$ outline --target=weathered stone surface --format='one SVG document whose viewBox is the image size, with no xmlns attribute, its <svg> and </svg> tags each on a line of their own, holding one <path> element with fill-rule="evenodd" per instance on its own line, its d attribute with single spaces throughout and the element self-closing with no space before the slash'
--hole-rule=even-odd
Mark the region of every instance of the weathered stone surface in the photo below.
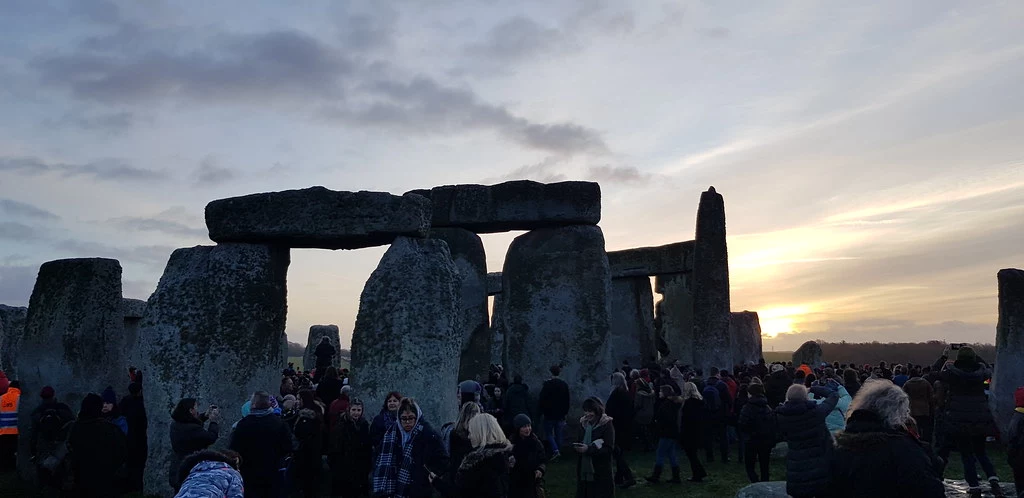
<svg viewBox="0 0 1024 498">
<path fill-rule="evenodd" d="M 769 482 L 761 482 L 748 485 L 739 490 L 735 496 L 738 498 L 788 498 L 789 496 L 786 491 L 786 481 L 771 481 Z"/>
<path fill-rule="evenodd" d="M 333 357 L 331 365 L 337 368 L 341 367 L 341 347 L 339 326 L 333 325 L 314 325 L 310 327 L 306 346 L 304 351 L 303 360 L 303 370 L 308 371 L 313 369 L 316 364 L 315 350 L 323 337 L 327 337 L 330 343 L 335 349 L 335 356 Z"/>
<path fill-rule="evenodd" d="M 172 253 L 155 292 L 150 297 L 140 330 L 139 353 L 146 397 L 149 449 L 145 478 L 145 494 L 171 495 L 167 481 L 168 467 L 172 453 L 168 436 L 171 410 L 181 398 L 195 397 L 205 406 L 216 404 L 221 408 L 221 437 L 216 446 L 226 446 L 231 425 L 241 418 L 241 407 L 256 390 L 278 391 L 280 369 L 286 360 L 285 330 L 286 312 L 286 273 L 291 259 L 288 249 L 274 246 L 230 243 L 179 249 Z"/>
<path fill-rule="evenodd" d="M 493 296 L 502 292 L 502 272 L 492 272 L 487 274 L 487 292 L 489 296 Z"/>
<path fill-rule="evenodd" d="M 549 377 L 548 368 L 556 363 L 563 366 L 561 377 L 569 384 L 573 410 L 589 395 L 607 395 L 607 377 L 617 365 L 610 353 L 610 278 L 602 230 L 595 226 L 572 226 L 532 231 L 513 239 L 504 262 L 502 299 L 504 303 L 505 343 L 509 376 L 522 375 L 534 401 L 544 380 Z"/>
<path fill-rule="evenodd" d="M 492 344 L 491 363 L 501 365 L 507 365 L 507 361 L 505 343 L 505 329 L 504 316 L 506 312 L 504 310 L 504 300 L 501 293 L 493 295 L 493 301 L 490 330 L 492 337 Z"/>
<path fill-rule="evenodd" d="M 663 296 L 656 306 L 656 329 L 658 348 L 664 358 L 670 362 L 678 360 L 684 365 L 694 365 L 694 358 L 693 354 L 694 342 L 693 334 L 694 300 L 689 287 L 692 276 L 685 273 L 655 277 L 655 291 Z"/>
<path fill-rule="evenodd" d="M 122 303 L 123 317 L 127 319 L 140 319 L 144 317 L 146 305 L 146 301 L 137 299 L 123 298 Z"/>
<path fill-rule="evenodd" d="M 1014 411 L 1014 392 L 1017 387 L 1024 385 L 1024 323 L 1024 270 L 1014 269 L 1004 269 L 998 272 L 998 322 L 997 327 L 995 369 L 991 388 L 993 395 L 989 398 L 995 416 L 1003 433 L 1007 430 Z"/>
<path fill-rule="evenodd" d="M 51 261 L 41 265 L 31 297 L 17 356 L 18 374 L 27 395 L 22 397 L 19 413 L 20 450 L 19 455 L 19 471 L 25 479 L 32 479 L 35 470 L 29 459 L 31 413 L 41 401 L 37 394 L 42 385 L 53 386 L 63 402 L 77 409 L 85 395 L 91 392 L 99 393 L 107 386 L 124 389 L 125 370 L 122 301 L 121 266 L 115 259 L 70 259 Z"/>
<path fill-rule="evenodd" d="M 693 287 L 694 311 L 693 354 L 695 366 L 703 368 L 707 372 L 710 367 L 731 368 L 732 355 L 729 331 L 730 299 L 725 210 L 723 197 L 711 186 L 708 191 L 702 193 L 697 215 L 694 255 Z"/>
<path fill-rule="evenodd" d="M 431 207 L 430 201 L 419 195 L 396 196 L 385 192 L 355 192 L 333 191 L 319 186 L 305 189 L 255 194 L 213 201 L 207 205 L 205 215 L 211 239 L 217 242 L 265 243 L 299 248 L 351 249 L 390 244 L 397 236 L 425 237 L 430 227 Z"/>
<path fill-rule="evenodd" d="M 460 299 L 462 334 L 462 347 L 459 376 L 460 380 L 474 379 L 483 381 L 487 379 L 492 339 L 489 328 L 488 309 L 488 278 L 485 252 L 482 241 L 477 234 L 461 228 L 440 228 L 431 230 L 430 238 L 445 241 L 448 245 L 451 256 L 461 276 Z"/>
<path fill-rule="evenodd" d="M 597 183 L 576 181 L 546 184 L 524 180 L 512 181 L 490 186 L 478 185 L 457 185 L 436 187 L 429 190 L 419 190 L 411 192 L 430 197 L 433 204 L 432 227 L 460 227 L 479 233 L 487 233 L 578 225 L 595 225 L 600 221 L 601 207 L 600 187 Z"/>
<path fill-rule="evenodd" d="M 462 339 L 459 272 L 450 255 L 447 244 L 440 240 L 400 237 L 392 244 L 368 280 L 361 295 L 353 338 L 351 382 L 368 407 L 381 406 L 387 393 L 393 390 L 417 399 L 428 420 L 437 427 L 456 418 L 458 407 L 456 393 Z"/>
<path fill-rule="evenodd" d="M 27 312 L 27 307 L 14 307 L 0 304 L 0 370 L 5 371 L 9 378 L 16 378 L 17 370 L 16 365 L 17 351 L 24 329 Z"/>
<path fill-rule="evenodd" d="M 762 340 L 759 319 L 757 312 L 745 311 L 731 313 L 730 324 L 729 328 L 734 352 L 733 365 L 745 365 L 756 364 L 762 357 Z"/>
<path fill-rule="evenodd" d="M 788 443 L 784 441 L 777 443 L 773 448 L 771 454 L 771 458 L 785 458 L 788 454 Z"/>
<path fill-rule="evenodd" d="M 974 496 L 979 496 L 982 498 L 997 498 L 1017 496 L 1016 490 L 1014 484 L 1008 480 L 999 482 L 999 494 L 993 493 L 992 487 L 986 484 L 981 486 L 981 495 L 971 495 L 970 491 L 970 487 L 965 480 L 961 480 L 945 479 L 943 483 L 945 487 L 945 496 L 948 498 L 966 498 Z"/>
<path fill-rule="evenodd" d="M 695 240 L 654 247 L 646 247 L 609 252 L 608 256 L 611 274 L 612 278 L 666 275 L 678 273 L 687 273 L 693 270 Z"/>
<path fill-rule="evenodd" d="M 137 366 L 140 359 L 138 348 L 138 333 L 145 310 L 146 305 L 146 301 L 135 299 L 123 298 L 122 305 L 124 320 L 123 350 L 126 361 L 129 366 Z"/>
<path fill-rule="evenodd" d="M 805 363 L 810 366 L 815 366 L 821 364 L 823 353 L 821 346 L 816 341 L 807 341 L 798 348 L 799 349 L 792 354 L 792 361 L 795 367 Z"/>
<path fill-rule="evenodd" d="M 653 294 L 649 277 L 643 276 L 611 280 L 610 348 L 615 361 L 627 360 L 637 368 L 654 358 L 656 353 L 654 341 L 654 311 Z"/>
</svg>

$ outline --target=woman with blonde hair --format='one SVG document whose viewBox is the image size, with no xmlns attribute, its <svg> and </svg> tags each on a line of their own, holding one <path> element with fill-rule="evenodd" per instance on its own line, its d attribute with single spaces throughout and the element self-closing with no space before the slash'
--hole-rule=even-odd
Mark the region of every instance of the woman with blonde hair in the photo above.
<svg viewBox="0 0 1024 498">
<path fill-rule="evenodd" d="M 458 420 L 452 426 L 442 428 L 442 437 L 446 439 L 450 457 L 449 464 L 449 472 L 452 477 L 461 465 L 463 459 L 473 448 L 470 438 L 470 432 L 468 426 L 469 422 L 481 413 L 479 404 L 474 401 L 469 401 L 463 404 Z"/>
<path fill-rule="evenodd" d="M 691 476 L 687 481 L 699 483 L 709 475 L 701 463 L 698 456 L 698 450 L 705 437 L 704 433 L 706 420 L 706 415 L 703 398 L 696 385 L 692 382 L 685 382 L 682 386 L 682 393 L 679 399 L 682 404 L 679 414 L 679 442 L 690 464 Z"/>
<path fill-rule="evenodd" d="M 507 440 L 499 423 L 492 415 L 484 413 L 472 417 L 468 423 L 469 436 L 474 450 L 465 456 L 452 479 L 441 479 L 434 474 L 429 475 L 432 483 L 445 497 L 463 497 L 506 498 L 508 493 L 512 446 Z"/>
</svg>

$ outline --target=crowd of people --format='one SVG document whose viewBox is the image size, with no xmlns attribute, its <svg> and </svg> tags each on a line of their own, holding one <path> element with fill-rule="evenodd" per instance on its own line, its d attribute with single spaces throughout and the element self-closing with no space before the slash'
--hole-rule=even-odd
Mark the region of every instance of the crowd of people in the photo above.
<svg viewBox="0 0 1024 498">
<path fill-rule="evenodd" d="M 879 365 L 766 363 L 703 371 L 651 361 L 638 370 L 626 363 L 610 375 L 608 395 L 574 401 L 557 365 L 534 397 L 518 375 L 510 383 L 501 366 L 492 365 L 488 378 L 465 380 L 458 385 L 459 418 L 443 424 L 427 420 L 415 399 L 391 391 L 374 415 L 348 384 L 348 371 L 330 366 L 331 346 L 311 372 L 285 368 L 277 392 L 256 391 L 242 407 L 242 417 L 232 428 L 222 427 L 220 408 L 181 398 L 171 413 L 169 437 L 173 454 L 166 479 L 178 497 L 248 497 L 319 496 L 324 484 L 338 497 L 542 497 L 548 464 L 570 453 L 575 458 L 577 498 L 606 497 L 638 483 L 628 458 L 637 449 L 655 452 L 655 465 L 644 479 L 649 485 L 682 484 L 681 456 L 689 462 L 688 482 L 703 483 L 717 464 L 742 463 L 750 482 L 768 481 L 773 448 L 785 441 L 787 492 L 793 497 L 944 496 L 942 479 L 952 451 L 959 453 L 971 494 L 980 495 L 982 484 L 975 465 L 980 464 L 990 486 L 997 489 L 1000 481 L 986 451 L 986 439 L 997 436 L 1008 445 L 1008 457 L 1018 489 L 1024 488 L 1024 386 L 1016 391 L 1016 410 L 1008 432 L 1000 435 L 988 404 L 989 365 L 969 347 L 947 348 L 933 365 Z M 147 424 L 140 373 L 132 369 L 126 396 L 119 401 L 112 388 L 85 396 L 76 417 L 49 386 L 40 390 L 41 405 L 33 411 L 30 450 L 41 483 L 81 496 L 112 496 L 140 489 L 147 456 Z M 0 375 L 0 464 L 13 467 L 17 441 L 17 408 L 22 386 Z M 578 434 L 566 445 L 565 429 L 573 405 L 582 416 L 570 424 Z M 543 419 L 543 435 L 534 432 L 533 418 Z"/>
</svg>

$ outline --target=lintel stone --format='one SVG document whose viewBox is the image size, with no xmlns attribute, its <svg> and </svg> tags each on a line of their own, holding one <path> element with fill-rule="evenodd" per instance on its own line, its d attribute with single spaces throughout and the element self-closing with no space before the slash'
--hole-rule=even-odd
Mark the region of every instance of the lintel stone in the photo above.
<svg viewBox="0 0 1024 498">
<path fill-rule="evenodd" d="M 693 266 L 695 241 L 686 241 L 653 247 L 645 247 L 608 252 L 608 257 L 612 278 L 624 278 L 642 276 L 654 276 L 693 272 Z"/>
</svg>

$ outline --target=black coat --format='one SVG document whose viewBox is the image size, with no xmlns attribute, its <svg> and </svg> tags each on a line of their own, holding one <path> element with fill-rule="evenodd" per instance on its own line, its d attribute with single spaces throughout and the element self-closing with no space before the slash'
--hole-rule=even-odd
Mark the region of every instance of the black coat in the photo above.
<svg viewBox="0 0 1024 498">
<path fill-rule="evenodd" d="M 613 419 L 613 423 L 616 433 L 621 436 L 617 442 L 619 447 L 625 450 L 630 449 L 632 426 L 635 415 L 635 411 L 633 401 L 626 389 L 615 389 L 609 396 L 605 406 L 605 413 Z"/>
<path fill-rule="evenodd" d="M 792 384 L 792 380 L 784 370 L 772 373 L 764 383 L 766 395 L 769 407 L 775 408 L 785 402 L 786 393 L 788 389 Z"/>
<path fill-rule="evenodd" d="M 935 428 L 936 435 L 941 441 L 950 442 L 961 436 L 969 437 L 990 436 L 997 434 L 997 428 L 988 403 L 984 382 L 988 375 L 987 368 L 981 364 L 962 364 L 958 362 L 939 374 L 939 379 L 946 385 L 945 398 Z M 945 362 L 940 358 L 939 364 Z"/>
<path fill-rule="evenodd" d="M 468 434 L 461 434 L 453 429 L 449 436 L 449 460 L 448 464 L 449 478 L 455 475 L 463 460 L 473 449 L 473 447 Z"/>
<path fill-rule="evenodd" d="M 529 391 L 527 385 L 520 383 L 514 383 L 509 386 L 508 391 L 503 391 L 504 403 L 504 416 L 510 422 L 517 414 L 530 414 L 529 403 Z"/>
<path fill-rule="evenodd" d="M 323 439 L 323 419 L 319 412 L 311 409 L 301 409 L 291 431 L 299 447 L 294 453 L 294 462 L 298 480 L 315 479 L 321 468 L 321 459 Z"/>
<path fill-rule="evenodd" d="M 1012 416 L 1006 435 L 1008 461 L 1013 468 L 1019 468 L 1024 467 L 1024 413 L 1015 411 Z"/>
<path fill-rule="evenodd" d="M 804 496 L 824 493 L 829 483 L 829 463 L 832 453 L 833 445 L 832 436 L 828 430 L 825 421 L 827 415 L 835 408 L 839 397 L 834 393 L 820 405 L 812 401 L 788 401 L 776 409 L 779 431 L 788 444 L 788 452 L 786 458 L 786 471 L 787 493 L 796 496 Z"/>
<path fill-rule="evenodd" d="M 272 414 L 250 414 L 238 422 L 231 436 L 229 448 L 239 453 L 242 461 L 240 472 L 247 487 L 271 488 L 277 476 L 283 458 L 294 450 L 291 431 L 279 416 Z"/>
<path fill-rule="evenodd" d="M 316 390 L 316 395 L 325 405 L 329 407 L 333 401 L 340 397 L 340 391 L 344 385 L 342 380 L 336 379 L 330 379 L 325 377 L 319 383 Z"/>
<path fill-rule="evenodd" d="M 577 469 L 577 487 L 576 498 L 609 498 L 614 497 L 614 491 L 615 487 L 613 475 L 613 449 L 616 443 L 616 433 L 614 425 L 610 420 L 604 419 L 592 430 L 592 442 L 602 438 L 604 443 L 599 450 L 593 443 L 586 449 L 586 454 L 590 456 L 594 470 L 594 482 L 585 482 L 582 477 L 582 470 L 583 456 L 579 455 Z M 578 442 L 582 443 L 585 432 L 581 426 Z"/>
<path fill-rule="evenodd" d="M 690 398 L 685 401 L 679 412 L 679 441 L 681 446 L 685 449 L 693 449 L 701 447 L 706 437 L 704 432 L 707 424 L 707 414 L 705 409 L 703 400 L 694 398 Z"/>
<path fill-rule="evenodd" d="M 475 450 L 466 455 L 452 480 L 441 479 L 435 480 L 434 485 L 446 498 L 507 498 L 509 491 L 509 477 L 510 471 L 509 458 L 512 453 L 512 447 L 506 443 L 488 445 Z"/>
<path fill-rule="evenodd" d="M 316 365 L 317 369 L 329 367 L 332 359 L 336 352 L 334 347 L 329 343 L 322 343 L 317 345 L 314 351 L 314 355 L 316 360 Z"/>
<path fill-rule="evenodd" d="M 422 424 L 421 431 L 411 444 L 413 445 L 412 452 L 413 466 L 409 469 L 411 484 L 409 490 L 411 498 L 426 498 L 432 496 L 432 488 L 428 479 L 428 470 L 439 475 L 443 475 L 448 467 L 449 458 L 440 435 L 429 423 L 422 419 L 417 423 Z M 398 465 L 402 460 L 403 451 L 401 434 L 396 434 L 395 440 L 389 448 L 383 444 L 378 445 L 377 452 L 371 461 L 376 462 L 383 451 L 391 453 L 394 462 Z M 395 429 L 401 431 L 400 427 Z"/>
<path fill-rule="evenodd" d="M 549 422 L 560 421 L 564 421 L 569 411 L 570 405 L 570 395 L 569 388 L 566 382 L 559 378 L 555 377 L 545 381 L 539 395 L 539 408 L 544 420 Z"/>
<path fill-rule="evenodd" d="M 197 451 L 205 449 L 218 440 L 218 423 L 211 421 L 208 429 L 204 429 L 203 422 L 198 419 L 193 418 L 189 420 L 172 420 L 169 432 L 173 456 L 169 470 L 169 482 L 174 489 L 178 489 L 181 483 L 179 479 L 178 468 L 185 457 Z"/>
<path fill-rule="evenodd" d="M 889 498 L 944 498 L 945 489 L 932 457 L 915 437 L 904 431 L 893 430 L 884 426 L 879 416 L 873 412 L 858 410 L 849 417 L 846 430 L 837 435 L 835 451 L 831 460 L 831 491 L 828 495 L 840 498 L 870 497 Z"/>
<path fill-rule="evenodd" d="M 118 478 L 127 456 L 125 435 L 118 427 L 102 418 L 81 418 L 71 427 L 68 439 L 69 457 L 70 459 L 76 496 L 86 497 L 115 496 L 119 493 Z"/>
<path fill-rule="evenodd" d="M 368 485 L 368 480 L 372 466 L 372 442 L 369 424 L 364 418 L 354 422 L 346 413 L 339 419 L 331 433 L 329 452 L 329 462 L 335 483 L 353 490 L 365 490 Z"/>
<path fill-rule="evenodd" d="M 661 398 L 656 401 L 653 426 L 653 432 L 655 437 L 660 438 L 679 439 L 679 413 L 682 405 L 671 399 L 665 398 Z"/>
<path fill-rule="evenodd" d="M 509 498 L 536 498 L 536 477 L 535 472 L 539 470 L 542 474 L 546 472 L 546 466 L 547 456 L 543 445 L 536 435 L 531 433 L 530 437 L 522 438 L 516 433 L 513 437 L 513 447 L 512 454 L 515 458 L 515 464 L 510 473 L 509 492 Z"/>
<path fill-rule="evenodd" d="M 763 396 L 754 396 L 749 398 L 739 414 L 738 425 L 740 431 L 748 436 L 750 440 L 759 444 L 775 446 L 777 436 L 775 412 L 768 406 L 767 398 Z"/>
</svg>

